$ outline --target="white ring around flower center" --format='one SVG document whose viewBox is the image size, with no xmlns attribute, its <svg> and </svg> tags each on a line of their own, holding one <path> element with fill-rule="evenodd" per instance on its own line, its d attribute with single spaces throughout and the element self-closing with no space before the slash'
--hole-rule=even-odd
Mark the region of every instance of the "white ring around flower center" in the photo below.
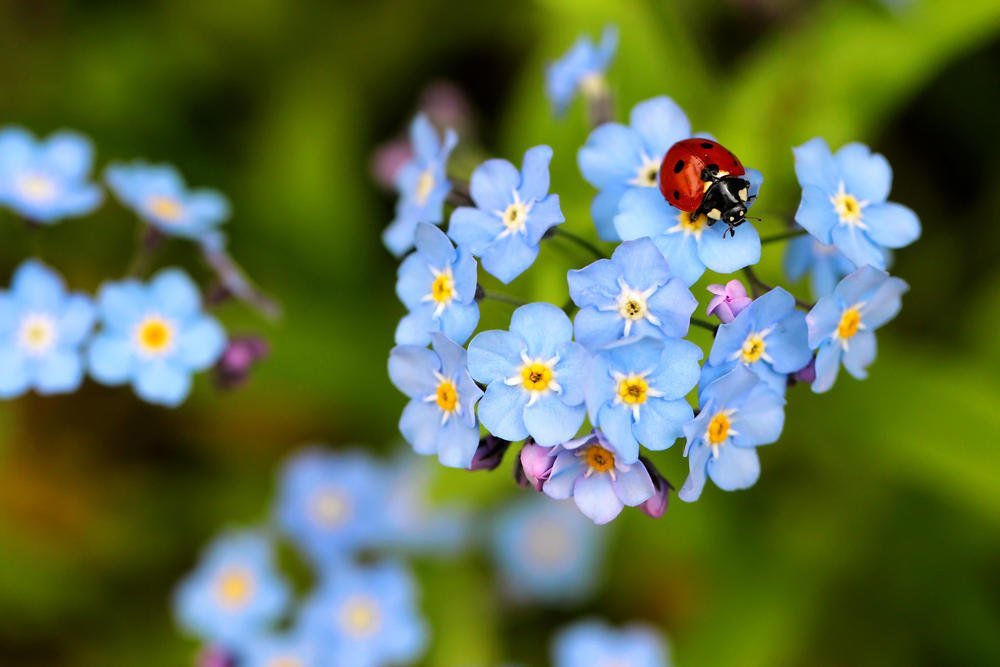
<svg viewBox="0 0 1000 667">
<path fill-rule="evenodd" d="M 647 155 L 643 153 L 641 162 L 636 171 L 636 175 L 628 182 L 632 185 L 639 187 L 654 187 L 658 185 L 658 178 L 661 161 L 651 158 Z"/>
<path fill-rule="evenodd" d="M 839 218 L 840 224 L 856 227 L 860 229 L 867 229 L 867 225 L 863 222 L 863 209 L 869 205 L 868 200 L 860 200 L 845 191 L 845 185 L 843 181 L 840 181 L 837 193 L 830 197 L 830 201 Z"/>
<path fill-rule="evenodd" d="M 528 216 L 532 208 L 534 202 L 523 202 L 517 190 L 513 190 L 513 196 L 514 201 L 503 211 L 495 211 L 495 214 L 499 216 L 504 227 L 503 231 L 499 234 L 497 238 L 503 238 L 515 234 L 527 235 L 526 225 Z"/>
<path fill-rule="evenodd" d="M 21 347 L 29 356 L 39 357 L 49 352 L 56 344 L 58 333 L 55 321 L 50 315 L 42 313 L 33 313 L 22 317 L 18 333 L 18 340 Z"/>
<path fill-rule="evenodd" d="M 623 278 L 619 277 L 618 282 L 620 291 L 615 304 L 601 309 L 616 311 L 624 321 L 624 336 L 629 336 L 634 323 L 645 319 L 655 326 L 659 326 L 661 322 L 658 317 L 651 313 L 648 306 L 648 300 L 657 290 L 656 286 L 643 290 L 638 290 L 627 284 Z"/>
<path fill-rule="evenodd" d="M 37 203 L 42 203 L 50 201 L 55 198 L 57 188 L 55 182 L 49 177 L 43 174 L 34 173 L 30 173 L 22 176 L 17 180 L 16 185 L 18 191 L 24 198 Z"/>
</svg>

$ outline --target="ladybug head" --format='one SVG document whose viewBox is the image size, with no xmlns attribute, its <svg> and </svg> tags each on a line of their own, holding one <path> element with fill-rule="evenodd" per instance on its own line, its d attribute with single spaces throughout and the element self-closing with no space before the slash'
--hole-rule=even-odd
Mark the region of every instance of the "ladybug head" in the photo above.
<svg viewBox="0 0 1000 667">
<path fill-rule="evenodd" d="M 747 205 L 749 194 L 749 182 L 744 178 L 728 176 L 718 180 L 706 194 L 706 200 L 702 206 L 708 208 L 706 214 L 709 218 L 726 223 L 731 229 L 743 223 L 746 219 Z"/>
</svg>

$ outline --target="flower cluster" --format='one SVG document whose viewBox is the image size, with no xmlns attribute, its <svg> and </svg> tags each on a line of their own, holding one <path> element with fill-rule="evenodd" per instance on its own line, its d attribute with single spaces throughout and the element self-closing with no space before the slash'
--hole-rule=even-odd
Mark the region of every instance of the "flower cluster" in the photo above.
<svg viewBox="0 0 1000 667">
<path fill-rule="evenodd" d="M 126 277 L 102 283 L 93 298 L 79 291 L 69 291 L 61 275 L 37 259 L 26 259 L 15 272 L 8 289 L 0 291 L 0 398 L 14 398 L 31 390 L 44 395 L 75 392 L 87 376 L 104 385 L 131 385 L 138 397 L 148 402 L 173 407 L 183 402 L 191 391 L 193 374 L 214 366 L 232 384 L 243 379 L 256 356 L 241 354 L 247 339 L 234 340 L 232 345 L 218 320 L 205 313 L 206 301 L 195 282 L 180 268 L 164 268 L 151 277 L 145 277 L 153 253 L 167 236 L 195 240 L 220 283 L 215 293 L 240 297 L 270 307 L 271 303 L 259 297 L 225 250 L 225 239 L 218 227 L 231 215 L 228 201 L 216 190 L 189 190 L 173 166 L 137 163 L 109 165 L 105 173 L 106 184 L 120 202 L 135 213 L 146 228 Z M 92 214 L 105 199 L 103 189 L 90 179 L 95 155 L 91 141 L 76 133 L 62 130 L 41 141 L 19 127 L 0 128 L 0 205 L 25 221 L 33 234 L 62 220 Z"/>
<path fill-rule="evenodd" d="M 426 500 L 426 476 L 419 473 L 419 462 L 408 459 L 384 464 L 359 451 L 334 452 L 314 447 L 293 455 L 281 472 L 271 526 L 225 532 L 209 545 L 195 570 L 178 585 L 173 604 L 179 625 L 204 643 L 204 656 L 212 656 L 222 663 L 266 667 L 274 665 L 368 667 L 410 663 L 422 656 L 428 641 L 428 627 L 418 608 L 416 582 L 401 554 L 456 551 L 468 541 L 469 521 L 465 513 L 453 508 L 431 508 Z M 274 560 L 279 541 L 290 542 L 315 573 L 313 589 L 300 600 L 294 600 L 291 588 Z"/>
<path fill-rule="evenodd" d="M 591 207 L 597 238 L 617 244 L 611 253 L 566 229 L 558 195 L 550 193 L 549 165 L 554 152 L 544 144 L 527 150 L 520 170 L 505 159 L 488 159 L 473 170 L 468 185 L 448 183 L 392 250 L 417 246 L 400 266 L 396 291 L 406 308 L 389 361 L 390 379 L 408 398 L 399 429 L 418 453 L 438 456 L 443 465 L 471 469 L 494 469 L 511 442 L 524 441 L 514 466 L 517 480 L 554 499 L 571 500 L 595 523 L 607 523 L 629 505 L 657 518 L 665 512 L 670 486 L 645 452 L 666 451 L 682 438 L 690 473 L 678 495 L 685 502 L 698 499 L 708 478 L 722 490 L 744 489 L 756 483 L 761 469 L 756 447 L 777 442 L 784 426 L 786 389 L 799 381 L 822 393 L 832 387 L 840 366 L 859 379 L 875 358 L 875 330 L 897 314 L 906 283 L 885 273 L 892 251 L 919 238 L 920 222 L 909 208 L 887 201 L 892 173 L 885 158 L 854 142 L 833 154 L 820 138 L 793 150 L 802 197 L 794 222 L 782 233 L 763 238 L 745 214 L 760 193 L 763 176 L 732 157 L 734 215 L 721 222 L 718 208 L 677 209 L 662 191 L 661 166 L 670 148 L 692 135 L 689 119 L 675 102 L 663 95 L 635 105 L 628 124 L 599 121 L 576 155 L 582 176 L 598 190 Z M 597 261 L 566 271 L 567 301 L 527 303 L 492 290 L 490 276 L 508 285 L 535 264 L 541 243 L 571 242 L 595 255 Z M 548 93 L 560 113 L 581 89 L 592 106 L 609 95 L 603 74 L 614 52 L 615 32 L 609 31 L 599 49 L 584 39 L 548 70 Z M 793 281 L 811 272 L 815 304 L 802 302 L 786 289 L 765 284 L 754 271 L 766 243 L 791 240 L 785 266 Z M 446 129 L 442 141 L 421 117 L 412 129 L 417 156 L 402 172 L 443 173 L 455 135 Z M 723 274 L 742 272 L 751 291 L 737 278 L 708 286 L 707 314 L 719 324 L 694 317 L 698 302 L 691 289 L 707 270 Z M 516 305 L 506 330 L 477 331 L 481 308 L 488 299 Z M 710 163 L 693 174 L 695 197 L 708 201 L 729 173 Z M 714 340 L 706 351 L 687 338 L 692 325 L 711 331 Z M 400 205 L 425 193 L 419 180 L 403 180 Z M 684 177 L 685 161 L 672 159 L 663 178 Z M 693 144 L 725 155 L 713 137 Z M 437 226 L 446 218 L 446 202 L 453 203 L 446 232 Z M 390 228 L 398 241 L 399 220 Z"/>
</svg>

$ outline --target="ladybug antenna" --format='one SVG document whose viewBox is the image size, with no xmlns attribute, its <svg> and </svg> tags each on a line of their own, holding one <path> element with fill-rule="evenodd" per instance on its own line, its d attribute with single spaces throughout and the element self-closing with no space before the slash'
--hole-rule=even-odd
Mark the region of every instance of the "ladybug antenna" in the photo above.
<svg viewBox="0 0 1000 667">
<path fill-rule="evenodd" d="M 750 220 L 757 222 L 761 222 L 762 218 L 754 216 L 745 216 L 745 219 Z"/>
</svg>

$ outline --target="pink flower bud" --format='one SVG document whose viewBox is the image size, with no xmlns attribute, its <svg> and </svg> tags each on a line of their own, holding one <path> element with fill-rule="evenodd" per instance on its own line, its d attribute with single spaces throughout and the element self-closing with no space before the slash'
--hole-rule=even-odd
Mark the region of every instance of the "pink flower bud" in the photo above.
<svg viewBox="0 0 1000 667">
<path fill-rule="evenodd" d="M 558 447 L 544 447 L 534 444 L 533 440 L 529 439 L 522 448 L 519 459 L 521 473 L 526 483 L 534 487 L 536 491 L 541 492 L 544 482 L 548 480 L 557 452 Z"/>
<path fill-rule="evenodd" d="M 710 316 L 715 315 L 721 322 L 726 323 L 730 322 L 752 302 L 740 280 L 732 279 L 724 286 L 716 284 L 709 285 L 706 289 L 714 295 L 708 305 L 706 314 Z"/>
</svg>

